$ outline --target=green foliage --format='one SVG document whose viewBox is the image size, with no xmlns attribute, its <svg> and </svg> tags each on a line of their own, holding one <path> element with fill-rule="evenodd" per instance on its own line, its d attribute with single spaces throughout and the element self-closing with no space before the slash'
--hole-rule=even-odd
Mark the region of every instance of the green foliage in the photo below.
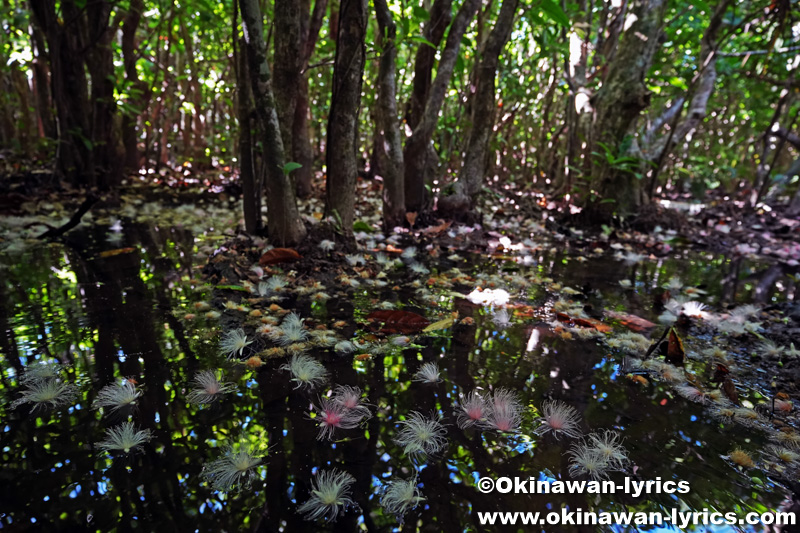
<svg viewBox="0 0 800 533">
<path fill-rule="evenodd" d="M 374 233 L 374 228 L 370 224 L 362 220 L 356 220 L 353 225 L 353 232 L 359 232 Z"/>
<path fill-rule="evenodd" d="M 617 46 L 610 21 L 621 15 L 605 2 L 583 3 L 548 0 L 526 0 L 521 3 L 510 39 L 503 51 L 496 76 L 496 125 L 489 139 L 493 174 L 506 182 L 533 182 L 537 188 L 590 194 L 587 179 L 565 183 L 565 167 L 584 172 L 596 159 L 639 179 L 653 162 L 644 139 L 666 110 L 680 98 L 690 100 L 704 67 L 700 62 L 702 41 L 717 4 L 704 1 L 666 5 L 663 33 L 644 82 L 651 92 L 649 102 L 628 135 L 639 142 L 642 158 L 632 157 L 627 147 L 591 144 L 589 111 L 574 112 L 579 93 L 591 101 L 601 90 Z M 148 159 L 148 166 L 166 161 L 178 167 L 187 161 L 204 165 L 235 165 L 239 129 L 236 106 L 236 59 L 243 51 L 231 38 L 235 0 L 192 0 L 183 3 L 147 0 L 134 41 L 132 79 L 122 49 L 125 16 L 131 8 L 130 0 L 114 3 L 111 19 L 119 24 L 110 43 L 114 62 L 114 97 L 118 116 L 136 119 L 138 148 Z M 675 147 L 658 172 L 661 182 L 697 192 L 718 186 L 732 191 L 742 182 L 753 183 L 763 151 L 762 136 L 770 127 L 782 90 L 797 65 L 792 62 L 800 39 L 796 33 L 796 21 L 768 1 L 748 0 L 727 11 L 718 38 L 716 60 L 717 80 L 702 121 L 685 139 L 674 139 Z M 33 52 L 30 29 L 37 27 L 28 4 L 13 0 L 0 6 L 0 18 L 5 22 L 0 31 L 0 124 L 3 129 L 0 148 L 48 153 L 55 140 L 43 137 L 38 126 L 42 116 L 54 122 L 55 109 L 39 111 L 32 91 L 35 65 L 47 56 L 46 50 Z M 477 73 L 473 70 L 503 2 L 486 2 L 464 36 L 432 141 L 439 162 L 438 183 L 430 192 L 442 191 L 459 170 L 471 128 L 471 101 Z M 396 24 L 398 127 L 406 129 L 417 53 L 424 46 L 437 48 L 437 62 L 445 43 L 433 44 L 424 34 L 431 20 L 430 1 L 388 2 Z M 319 169 L 325 157 L 325 123 L 330 109 L 335 42 L 331 26 L 336 3 L 330 2 L 304 75 L 307 79 L 314 169 Z M 374 149 L 378 63 L 377 22 L 370 15 L 367 34 L 368 50 L 358 128 L 359 151 L 367 160 Z M 799 155 L 795 147 L 785 146 L 769 176 L 781 175 Z M 784 102 L 777 124 L 784 128 L 800 109 L 800 99 L 793 97 Z M 797 183 L 769 182 L 783 194 L 793 194 Z M 670 120 L 651 135 L 657 140 L 673 129 Z M 263 5 L 265 20 L 274 21 L 272 1 Z M 690 103 L 684 102 L 678 121 L 684 119 Z M 298 168 L 290 163 L 283 170 L 287 175 Z M 774 146 L 766 152 L 767 161 L 773 161 Z M 91 139 L 78 139 L 85 147 L 92 147 Z M 798 0 L 789 0 L 788 8 L 798 7 Z M 80 0 L 77 8 L 93 5 Z M 273 36 L 280 28 L 267 29 Z"/>
<path fill-rule="evenodd" d="M 284 166 L 282 170 L 285 176 L 288 176 L 291 172 L 300 168 L 302 168 L 302 165 L 296 162 L 289 162 L 284 165 Z"/>
</svg>

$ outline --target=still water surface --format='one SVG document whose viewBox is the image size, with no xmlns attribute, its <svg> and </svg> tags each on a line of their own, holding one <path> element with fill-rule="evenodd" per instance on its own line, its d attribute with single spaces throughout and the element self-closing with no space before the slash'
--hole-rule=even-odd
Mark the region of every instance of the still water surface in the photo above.
<svg viewBox="0 0 800 533">
<path fill-rule="evenodd" d="M 776 510 L 788 492 L 761 469 L 741 470 L 724 457 L 738 445 L 754 451 L 768 443 L 765 434 L 714 420 L 705 407 L 684 400 L 653 379 L 646 387 L 626 379 L 622 356 L 594 340 L 562 339 L 546 325 L 555 296 L 542 286 L 506 287 L 515 302 L 534 310 L 503 329 L 494 324 L 491 310 L 442 293 L 440 310 L 415 302 L 413 289 L 333 289 L 326 305 L 295 297 L 281 304 L 318 323 L 347 322 L 338 335 L 351 337 L 377 303 L 395 299 L 434 321 L 455 310 L 475 321 L 415 338 L 415 346 L 398 347 L 360 362 L 319 348 L 311 352 L 329 371 L 329 384 L 314 392 L 296 388 L 275 359 L 253 372 L 219 354 L 220 321 L 183 318 L 196 301 L 212 299 L 211 289 L 198 281 L 206 258 L 197 252 L 223 242 L 184 230 L 127 221 L 122 238 L 110 246 L 106 227 L 95 226 L 72 233 L 68 245 L 52 244 L 1 258 L 0 319 L 2 362 L 0 526 L 10 531 L 322 531 L 491 531 L 477 522 L 478 511 L 548 511 L 561 509 L 669 511 L 711 508 L 723 511 Z M 678 253 L 672 258 L 625 267 L 609 255 L 582 262 L 565 246 L 537 251 L 532 267 L 471 256 L 427 265 L 435 272 L 456 266 L 471 274 L 496 274 L 498 270 L 543 276 L 587 293 L 586 306 L 620 310 L 654 320 L 652 298 L 673 274 L 708 291 L 705 304 L 750 302 L 756 283 L 745 282 L 753 265 L 694 252 Z M 562 400 L 578 410 L 583 431 L 614 429 L 622 435 L 631 460 L 626 472 L 637 479 L 686 480 L 692 487 L 687 495 L 577 495 L 480 494 L 474 484 L 480 477 L 521 476 L 544 480 L 568 479 L 570 439 L 536 436 L 535 411 L 548 399 Z M 459 429 L 454 414 L 460 394 L 502 388 L 517 391 L 525 410 L 519 434 Z M 361 428 L 336 432 L 334 442 L 320 441 L 308 407 L 335 384 L 358 386 L 365 394 L 374 414 Z M 69 408 L 32 411 L 30 405 L 10 406 L 19 396 L 19 375 L 34 361 L 56 359 L 64 365 L 66 378 L 82 391 Z M 269 450 L 248 487 L 225 493 L 214 491 L 202 477 L 204 464 L 220 457 L 225 443 L 241 439 L 257 440 Z M 315 471 L 335 467 L 355 477 L 352 496 L 359 508 L 350 508 L 332 524 L 304 521 L 296 508 L 309 498 Z M 440 413 L 447 430 L 448 447 L 433 456 L 411 459 L 394 441 L 400 420 L 411 412 Z M 96 446 L 108 430 L 129 416 L 155 437 L 140 452 L 113 457 Z M 381 509 L 379 495 L 389 479 L 416 477 L 424 501 L 401 521 Z M 133 378 L 143 393 L 132 413 L 105 414 L 91 407 L 99 389 L 124 377 Z M 209 405 L 197 406 L 185 401 L 193 376 L 204 369 L 221 369 L 238 390 Z M 443 381 L 435 385 L 412 380 L 426 361 L 438 363 Z M 548 526 L 547 531 L 594 531 L 596 527 Z M 632 290 L 619 286 L 620 279 L 632 280 Z M 119 254 L 101 254 L 115 248 L 130 248 Z M 475 287 L 458 286 L 453 289 L 466 294 Z M 230 314 L 223 311 L 222 324 L 231 324 Z M 389 286 L 407 279 L 399 273 Z M 540 340 L 530 343 L 535 328 Z"/>
</svg>

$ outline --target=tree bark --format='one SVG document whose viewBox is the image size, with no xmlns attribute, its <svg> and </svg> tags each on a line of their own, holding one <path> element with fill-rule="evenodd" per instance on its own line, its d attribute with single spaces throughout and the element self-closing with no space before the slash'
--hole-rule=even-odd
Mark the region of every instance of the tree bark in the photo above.
<svg viewBox="0 0 800 533">
<path fill-rule="evenodd" d="M 30 30 L 33 59 L 32 65 L 34 90 L 36 99 L 36 106 L 39 119 L 41 134 L 45 137 L 51 139 L 57 139 L 57 133 L 53 115 L 53 104 L 50 92 L 50 86 L 48 82 L 50 75 L 48 64 L 48 54 L 41 28 L 36 24 L 30 24 Z"/>
<path fill-rule="evenodd" d="M 280 128 L 273 95 L 271 74 L 268 63 L 266 45 L 263 35 L 263 23 L 258 0 L 239 0 L 248 59 L 249 73 L 255 104 L 256 116 L 258 120 L 263 143 L 266 172 L 266 186 L 268 217 L 268 236 L 274 244 L 283 246 L 297 244 L 305 237 L 306 231 L 297 211 L 294 189 L 289 178 L 284 173 L 285 160 Z"/>
<path fill-rule="evenodd" d="M 114 84 L 113 52 L 110 45 L 115 33 L 115 26 L 109 25 L 112 3 L 106 0 L 93 1 L 80 8 L 73 0 L 63 0 L 57 13 L 54 0 L 32 0 L 30 4 L 34 19 L 44 33 L 48 48 L 53 99 L 56 109 L 58 136 L 57 170 L 74 185 L 105 188 L 118 181 L 120 168 L 117 150 L 117 133 L 114 129 L 116 106 L 113 96 Z M 91 80 L 91 99 L 89 81 L 86 76 L 87 69 Z"/>
<path fill-rule="evenodd" d="M 243 210 L 245 229 L 250 235 L 257 235 L 262 228 L 260 211 L 261 201 L 261 192 L 256 183 L 253 155 L 251 116 L 253 110 L 245 42 L 243 37 L 240 41 L 240 46 L 237 69 L 238 78 L 237 82 L 239 137 L 239 154 L 240 176 L 243 192 Z"/>
<path fill-rule="evenodd" d="M 592 158 L 591 171 L 594 198 L 589 198 L 586 207 L 590 219 L 596 222 L 608 221 L 615 213 L 624 216 L 633 212 L 639 205 L 640 183 L 633 173 L 617 168 L 604 155 L 604 146 L 612 150 L 618 150 L 642 111 L 649 105 L 651 94 L 646 85 L 646 77 L 658 45 L 666 2 L 662 0 L 638 0 L 634 9 L 637 19 L 623 34 L 616 51 L 608 66 L 607 76 L 602 86 L 591 100 L 595 113 L 591 142 L 586 157 Z"/>
<path fill-rule="evenodd" d="M 424 44 L 420 44 L 416 54 L 412 94 L 408 106 L 407 121 L 412 131 L 419 123 L 425 107 L 432 78 L 432 72 L 435 59 L 436 51 L 452 18 L 452 0 L 435 0 L 430 9 L 430 17 L 423 31 L 423 37 L 435 47 Z"/>
<path fill-rule="evenodd" d="M 126 81 L 131 89 L 130 102 L 135 109 L 143 110 L 141 105 L 144 101 L 144 94 L 147 90 L 147 84 L 140 79 L 136 67 L 136 34 L 145 5 L 143 0 L 131 0 L 130 7 L 122 25 L 122 36 L 121 47 Z M 121 126 L 122 143 L 125 152 L 124 167 L 127 171 L 135 171 L 139 169 L 141 158 L 138 148 L 138 140 L 137 129 L 138 115 L 123 112 Z"/>
<path fill-rule="evenodd" d="M 308 75 L 304 71 L 307 67 L 316 45 L 328 3 L 328 0 L 317 0 L 309 19 L 310 0 L 302 0 L 300 18 L 300 37 L 302 48 L 301 73 L 299 77 L 296 106 L 292 131 L 292 146 L 293 160 L 303 166 L 294 171 L 294 177 L 297 196 L 304 198 L 311 195 L 314 172 L 314 153 L 311 143 L 309 129 L 309 116 L 310 112 Z"/>
<path fill-rule="evenodd" d="M 89 89 L 84 70 L 83 58 L 85 21 L 73 0 L 67 0 L 61 4 L 62 19 L 71 23 L 61 25 L 53 0 L 31 0 L 30 5 L 36 22 L 42 29 L 47 43 L 51 77 L 51 89 L 56 109 L 58 138 L 57 161 L 57 170 L 75 185 L 91 185 L 94 181 L 94 168 L 92 155 L 89 94 Z"/>
<path fill-rule="evenodd" d="M 338 30 L 327 138 L 327 151 L 326 155 L 327 177 L 326 191 L 327 197 L 327 213 L 334 216 L 341 225 L 340 231 L 347 237 L 351 237 L 353 232 L 355 188 L 357 175 L 357 123 L 366 53 L 365 41 L 367 22 L 367 0 L 342 0 L 340 5 Z"/>
<path fill-rule="evenodd" d="M 458 181 L 454 185 L 453 195 L 442 197 L 439 202 L 439 208 L 446 216 L 453 216 L 471 209 L 474 197 L 481 189 L 486 168 L 488 142 L 493 131 L 496 110 L 495 99 L 495 81 L 500 55 L 511 34 L 514 19 L 520 0 L 504 0 L 494 26 L 483 47 L 481 60 L 475 62 L 476 76 L 476 89 L 472 96 L 472 104 L 471 129 L 464 161 Z"/>
<path fill-rule="evenodd" d="M 285 153 L 292 156 L 292 138 L 298 89 L 300 84 L 301 54 L 301 42 L 300 3 L 296 0 L 275 0 L 274 62 L 274 93 Z"/>
<path fill-rule="evenodd" d="M 385 0 L 374 0 L 381 38 L 382 50 L 379 68 L 378 80 L 377 125 L 382 134 L 384 141 L 378 148 L 384 152 L 388 163 L 383 170 L 383 215 L 384 227 L 387 231 L 396 226 L 401 226 L 405 223 L 404 164 L 400 124 L 398 118 L 396 87 L 396 61 L 397 51 L 395 43 L 396 27 L 391 13 Z"/>
<path fill-rule="evenodd" d="M 447 88 L 451 79 L 459 53 L 462 39 L 467 28 L 481 5 L 481 0 L 465 0 L 455 17 L 448 33 L 444 50 L 442 52 L 436 76 L 430 88 L 424 111 L 411 136 L 407 140 L 404 152 L 405 168 L 405 183 L 406 211 L 418 212 L 424 208 L 426 200 L 425 186 L 429 172 L 425 172 L 430 165 L 431 154 L 429 149 L 432 137 L 445 96 Z"/>
</svg>

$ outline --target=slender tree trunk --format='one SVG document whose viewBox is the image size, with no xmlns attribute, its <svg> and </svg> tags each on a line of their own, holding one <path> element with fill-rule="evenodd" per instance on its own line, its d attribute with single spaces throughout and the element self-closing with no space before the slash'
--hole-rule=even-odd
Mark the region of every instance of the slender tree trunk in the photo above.
<svg viewBox="0 0 800 533">
<path fill-rule="evenodd" d="M 464 161 L 458 181 L 454 185 L 454 194 L 440 199 L 439 209 L 450 216 L 470 210 L 474 197 L 481 189 L 486 168 L 488 143 L 493 130 L 496 109 L 495 100 L 495 80 L 500 55 L 511 34 L 515 14 L 520 0 L 504 0 L 496 22 L 484 46 L 481 59 L 475 63 L 477 83 L 472 99 L 471 130 Z"/>
<path fill-rule="evenodd" d="M 435 0 L 430 10 L 430 17 L 424 28 L 423 37 L 435 47 L 431 47 L 423 43 L 419 47 L 416 54 L 412 94 L 408 106 L 407 121 L 412 130 L 419 124 L 427 100 L 432 78 L 432 72 L 435 60 L 436 51 L 452 18 L 452 0 Z"/>
<path fill-rule="evenodd" d="M 647 76 L 659 39 L 666 4 L 665 0 L 637 0 L 633 11 L 637 18 L 623 34 L 613 58 L 609 64 L 606 78 L 602 86 L 592 99 L 595 116 L 592 132 L 592 141 L 588 147 L 586 156 L 591 158 L 592 188 L 598 196 L 590 199 L 586 207 L 589 217 L 596 222 L 608 221 L 614 213 L 624 216 L 633 212 L 638 207 L 640 183 L 633 173 L 617 168 L 605 157 L 591 154 L 605 154 L 604 146 L 613 151 L 619 150 L 641 112 L 649 106 L 651 94 L 646 85 Z"/>
<path fill-rule="evenodd" d="M 430 88 L 424 111 L 418 124 L 414 129 L 412 135 L 407 140 L 404 152 L 405 168 L 405 183 L 406 211 L 418 212 L 425 207 L 426 198 L 425 191 L 425 184 L 428 177 L 426 170 L 430 165 L 430 145 L 447 89 L 451 79 L 459 53 L 462 39 L 467 28 L 480 7 L 482 0 L 465 0 L 455 17 L 448 33 L 444 50 L 442 52 L 436 76 Z"/>
<path fill-rule="evenodd" d="M 396 61 L 397 51 L 395 43 L 396 27 L 391 13 L 385 0 L 374 0 L 381 38 L 382 52 L 379 68 L 378 82 L 377 123 L 385 142 L 378 148 L 385 152 L 388 163 L 383 173 L 383 217 L 385 229 L 389 230 L 394 227 L 403 225 L 405 221 L 405 202 L 403 178 L 404 174 L 404 165 L 400 125 L 398 119 L 396 88 Z"/>
<path fill-rule="evenodd" d="M 36 105 L 41 133 L 45 137 L 51 139 L 57 139 L 57 133 L 53 115 L 53 104 L 50 93 L 48 59 L 45 39 L 39 26 L 31 23 L 30 30 L 33 58 L 32 66 Z"/>
<path fill-rule="evenodd" d="M 347 238 L 353 235 L 355 187 L 358 169 L 357 162 L 357 125 L 366 52 L 365 41 L 367 22 L 367 0 L 342 0 L 340 6 L 336 53 L 333 78 L 330 110 L 328 123 L 326 163 L 327 167 L 327 213 L 337 218 L 342 224 L 341 231 Z"/>
<path fill-rule="evenodd" d="M 260 211 L 261 199 L 261 193 L 256 183 L 253 156 L 251 119 L 252 109 L 252 103 L 249 74 L 247 64 L 246 45 L 243 37 L 240 42 L 237 70 L 238 77 L 237 82 L 239 137 L 239 152 L 240 174 L 243 191 L 243 212 L 246 232 L 252 235 L 258 234 L 262 228 Z"/>
<path fill-rule="evenodd" d="M 88 44 L 87 65 L 91 80 L 92 124 L 90 136 L 95 167 L 93 186 L 103 189 L 108 189 L 121 181 L 121 162 L 119 150 L 119 133 L 116 127 L 116 102 L 114 98 L 115 84 L 112 41 L 116 33 L 116 23 L 109 25 L 113 4 L 109 2 L 104 1 L 86 3 L 86 13 L 88 24 Z"/>
<path fill-rule="evenodd" d="M 240 7 L 248 57 L 249 75 L 255 102 L 256 115 L 258 119 L 263 143 L 266 168 L 266 186 L 268 217 L 268 234 L 273 243 L 280 245 L 291 245 L 299 243 L 305 236 L 306 231 L 297 211 L 294 189 L 290 179 L 283 172 L 285 164 L 283 143 L 272 88 L 272 80 L 268 62 L 266 46 L 263 35 L 263 23 L 258 0 L 240 0 Z"/>
<path fill-rule="evenodd" d="M 310 116 L 308 74 L 301 71 L 296 92 L 297 98 L 292 133 L 292 146 L 293 160 L 303 166 L 294 171 L 294 176 L 297 195 L 304 198 L 311 195 L 314 172 L 314 152 L 311 146 L 309 120 Z M 309 8 L 310 0 L 301 0 L 300 26 L 302 53 L 301 70 L 306 69 L 315 48 L 328 4 L 328 0 L 317 0 L 314 5 L 314 9 L 309 18 Z"/>
<path fill-rule="evenodd" d="M 134 89 L 133 93 L 129 98 L 133 108 L 143 112 L 142 104 L 145 100 L 143 95 L 147 89 L 147 84 L 140 80 L 136 67 L 136 35 L 144 8 L 144 0 L 131 0 L 130 7 L 122 24 L 122 50 L 124 71 L 126 80 L 130 87 Z M 121 130 L 123 147 L 125 152 L 124 167 L 127 171 L 135 171 L 139 169 L 141 158 L 138 148 L 138 138 L 137 131 L 138 115 L 131 113 L 122 113 Z"/>
<path fill-rule="evenodd" d="M 302 66 L 301 41 L 300 2 L 296 0 L 275 0 L 275 25 L 274 42 L 275 46 L 273 67 L 274 73 L 274 93 L 285 153 L 289 156 L 293 155 L 292 148 L 293 125 L 295 118 L 295 111 L 297 100 L 297 94 L 300 84 L 300 71 Z"/>
<path fill-rule="evenodd" d="M 30 101 L 30 89 L 26 75 L 14 64 L 9 73 L 10 77 L 11 93 L 16 93 L 18 102 L 18 120 L 15 129 L 18 142 L 23 153 L 27 156 L 31 156 L 32 142 L 36 135 L 35 128 L 36 119 L 33 113 L 31 112 L 32 108 Z"/>
<path fill-rule="evenodd" d="M 192 159 L 196 168 L 204 158 L 205 151 L 203 119 L 202 92 L 199 80 L 199 72 L 194 47 L 193 36 L 181 18 L 181 28 L 186 56 L 186 69 L 189 73 L 186 82 L 185 101 L 191 104 L 184 121 L 185 156 Z"/>
</svg>

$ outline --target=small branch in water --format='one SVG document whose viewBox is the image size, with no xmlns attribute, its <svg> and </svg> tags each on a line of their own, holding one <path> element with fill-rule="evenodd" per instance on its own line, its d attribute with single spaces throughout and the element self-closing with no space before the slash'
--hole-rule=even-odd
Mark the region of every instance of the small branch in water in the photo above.
<svg viewBox="0 0 800 533">
<path fill-rule="evenodd" d="M 650 346 L 644 357 L 644 360 L 647 360 L 653 352 L 663 341 L 666 338 L 667 334 L 671 328 L 667 327 L 664 331 L 662 335 L 656 343 Z"/>
<path fill-rule="evenodd" d="M 90 193 L 70 219 L 68 222 L 57 228 L 51 228 L 37 237 L 39 239 L 51 239 L 59 237 L 79 224 L 83 215 L 86 214 L 99 199 L 95 195 Z"/>
</svg>

